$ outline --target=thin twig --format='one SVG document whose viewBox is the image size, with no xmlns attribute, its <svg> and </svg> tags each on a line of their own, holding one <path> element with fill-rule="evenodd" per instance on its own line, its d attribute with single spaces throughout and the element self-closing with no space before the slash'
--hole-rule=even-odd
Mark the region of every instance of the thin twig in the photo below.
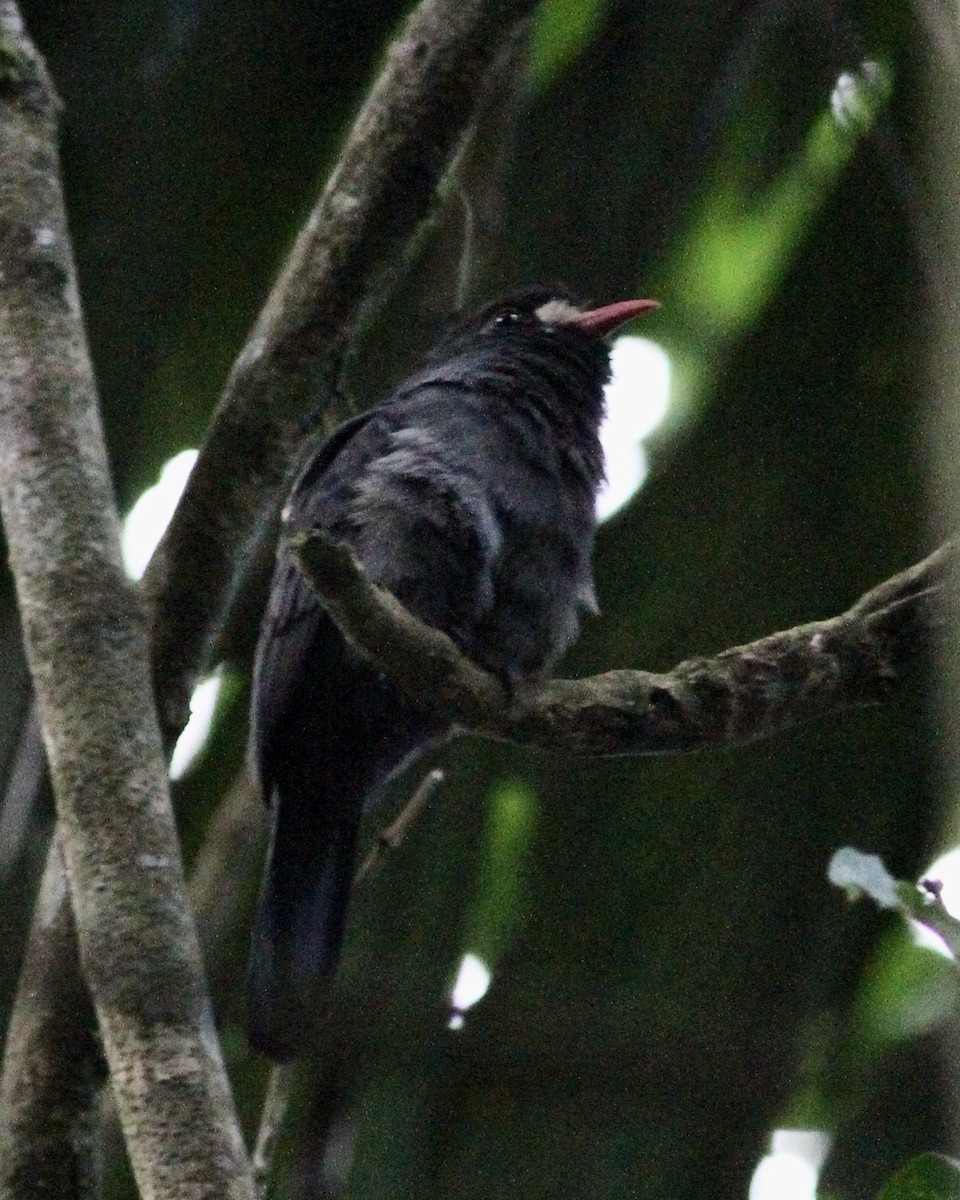
<svg viewBox="0 0 960 1200">
<path fill-rule="evenodd" d="M 378 871 L 389 854 L 398 850 L 410 829 L 416 822 L 444 779 L 444 771 L 437 768 L 428 772 L 398 813 L 394 821 L 379 832 L 367 856 L 355 873 L 352 885 L 355 889 Z"/>
<path fill-rule="evenodd" d="M 275 1065 L 270 1071 L 253 1158 L 253 1169 L 255 1185 L 260 1196 L 265 1196 L 271 1176 L 276 1145 L 289 1106 L 295 1066 L 289 1063 Z"/>
</svg>

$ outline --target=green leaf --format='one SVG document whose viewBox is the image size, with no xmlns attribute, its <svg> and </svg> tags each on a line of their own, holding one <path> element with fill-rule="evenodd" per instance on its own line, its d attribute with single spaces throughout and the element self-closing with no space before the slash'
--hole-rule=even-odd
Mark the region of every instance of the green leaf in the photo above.
<svg viewBox="0 0 960 1200">
<path fill-rule="evenodd" d="M 960 1200 L 960 1162 L 943 1155 L 932 1153 L 924 1153 L 911 1160 L 890 1179 L 878 1194 L 877 1200 Z"/>
</svg>

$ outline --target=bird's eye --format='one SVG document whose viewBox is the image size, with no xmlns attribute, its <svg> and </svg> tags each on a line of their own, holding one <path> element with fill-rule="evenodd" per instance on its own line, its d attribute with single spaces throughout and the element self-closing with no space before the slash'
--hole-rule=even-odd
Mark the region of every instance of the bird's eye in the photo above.
<svg viewBox="0 0 960 1200">
<path fill-rule="evenodd" d="M 521 324 L 523 319 L 522 314 L 514 310 L 510 310 L 500 314 L 494 319 L 493 324 L 496 327 L 503 327 Z"/>
</svg>

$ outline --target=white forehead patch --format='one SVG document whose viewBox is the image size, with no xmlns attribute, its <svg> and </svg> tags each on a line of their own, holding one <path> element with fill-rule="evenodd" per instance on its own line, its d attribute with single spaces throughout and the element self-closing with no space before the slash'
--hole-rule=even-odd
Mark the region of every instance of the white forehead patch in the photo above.
<svg viewBox="0 0 960 1200">
<path fill-rule="evenodd" d="M 535 310 L 535 315 L 543 324 L 554 325 L 571 324 L 583 311 L 564 299 L 553 299 L 548 301 Z"/>
</svg>

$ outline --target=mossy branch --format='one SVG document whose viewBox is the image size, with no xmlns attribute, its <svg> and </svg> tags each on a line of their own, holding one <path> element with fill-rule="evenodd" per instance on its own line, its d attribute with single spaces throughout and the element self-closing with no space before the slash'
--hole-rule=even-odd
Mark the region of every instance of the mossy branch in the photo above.
<svg viewBox="0 0 960 1200">
<path fill-rule="evenodd" d="M 799 723 L 885 699 L 942 624 L 953 544 L 947 543 L 922 562 L 872 588 L 844 614 L 774 634 L 708 658 L 689 659 L 665 674 L 621 669 L 579 680 L 557 679 L 521 684 L 508 691 L 502 682 L 463 656 L 445 634 L 420 622 L 391 595 L 371 582 L 349 547 L 315 532 L 292 536 L 289 543 L 296 562 L 349 642 L 423 709 L 446 716 L 462 731 L 580 757 L 689 752 L 750 741 Z"/>
</svg>

